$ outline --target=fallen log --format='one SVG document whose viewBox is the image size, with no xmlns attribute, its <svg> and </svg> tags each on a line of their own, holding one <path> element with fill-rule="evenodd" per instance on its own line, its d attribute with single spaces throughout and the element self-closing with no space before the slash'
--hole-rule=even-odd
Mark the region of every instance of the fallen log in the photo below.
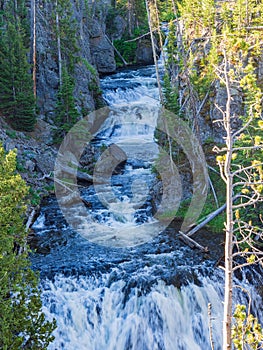
<svg viewBox="0 0 263 350">
<path fill-rule="evenodd" d="M 26 224 L 26 231 L 28 231 L 30 227 L 31 227 L 33 223 L 38 210 L 39 210 L 39 207 L 37 207 L 33 209 L 28 217 Z"/>
<path fill-rule="evenodd" d="M 93 176 L 89 175 L 88 173 L 82 172 L 82 171 L 78 169 L 76 173 L 76 169 L 73 168 L 67 165 L 61 164 L 58 166 L 57 167 L 61 173 L 65 173 L 65 176 L 69 175 L 73 177 L 73 178 L 76 177 L 77 179 L 82 181 L 93 182 Z M 62 178 L 63 176 L 61 175 L 58 177 Z"/>
<path fill-rule="evenodd" d="M 127 66 L 128 64 L 125 60 L 121 54 L 116 48 L 109 38 L 107 37 L 109 36 L 105 35 L 106 38 L 109 43 L 113 48 L 114 50 L 121 60 L 123 62 L 124 66 Z"/>
<path fill-rule="evenodd" d="M 150 35 L 150 31 L 146 33 L 135 38 L 129 40 L 123 41 L 126 43 L 136 41 L 146 36 Z M 158 29 L 154 30 L 155 31 Z"/>
<path fill-rule="evenodd" d="M 29 229 L 33 223 L 38 209 L 40 208 L 38 207 L 37 207 L 33 209 L 28 217 L 25 227 L 26 229 L 27 234 L 29 230 Z M 15 242 L 14 244 L 16 248 L 18 256 L 19 255 L 20 255 L 27 251 L 27 238 L 24 239 L 24 243 L 21 245 L 19 245 Z"/>
<path fill-rule="evenodd" d="M 224 205 L 220 207 L 216 210 L 207 216 L 202 222 L 186 233 L 186 234 L 189 238 L 191 236 L 198 231 L 213 219 L 218 215 L 225 210 L 226 206 L 226 204 L 224 204 Z"/>
<path fill-rule="evenodd" d="M 209 247 L 205 247 L 201 245 L 197 242 L 191 238 L 189 237 L 181 231 L 179 231 L 180 235 L 181 235 L 180 239 L 185 242 L 189 247 L 190 245 L 190 248 L 197 248 L 203 252 L 207 253 L 209 251 L 208 248 Z"/>
<path fill-rule="evenodd" d="M 150 35 L 150 31 L 146 33 L 135 38 L 124 41 L 126 43 L 136 41 L 148 35 Z M 156 26 L 158 27 L 154 29 L 151 31 L 155 32 L 161 29 L 163 25 L 159 25 L 161 26 Z M 178 20 L 179 19 L 175 19 L 170 22 L 174 23 L 178 21 Z"/>
<path fill-rule="evenodd" d="M 226 209 L 226 203 L 220 207 L 216 210 L 208 215 L 202 222 L 186 233 L 186 234 L 189 238 L 191 236 L 203 227 L 209 222 Z M 238 195 L 234 196 L 233 201 L 234 201 L 241 196 L 240 195 L 239 193 Z"/>
</svg>

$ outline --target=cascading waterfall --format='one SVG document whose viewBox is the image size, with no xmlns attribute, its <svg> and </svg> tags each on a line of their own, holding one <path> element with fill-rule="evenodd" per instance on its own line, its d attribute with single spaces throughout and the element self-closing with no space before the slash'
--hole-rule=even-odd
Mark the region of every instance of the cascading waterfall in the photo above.
<svg viewBox="0 0 263 350">
<path fill-rule="evenodd" d="M 204 277 L 202 287 L 191 284 L 179 290 L 173 286 L 160 281 L 147 293 L 138 288 L 133 288 L 127 296 L 125 292 L 125 281 L 121 280 L 115 282 L 108 286 L 110 275 L 104 275 L 103 278 L 65 278 L 58 275 L 54 283 L 48 282 L 46 286 L 48 290 L 43 293 L 44 302 L 49 307 L 45 310 L 48 315 L 55 314 L 58 320 L 59 336 L 51 348 L 72 350 L 76 349 L 91 349 L 95 350 L 106 349 L 110 350 L 121 349 L 143 350 L 162 349 L 174 350 L 193 349 L 199 350 L 210 349 L 209 338 L 207 304 L 213 301 L 214 331 L 214 339 L 216 343 L 220 344 L 220 335 L 222 306 L 219 298 L 220 288 Z M 216 349 L 221 349 L 218 345 Z"/>
<path fill-rule="evenodd" d="M 210 350 L 207 304 L 212 303 L 212 313 L 213 339 L 217 350 L 221 350 L 221 338 L 223 287 L 223 272 L 214 266 L 214 261 L 207 260 L 166 233 L 160 235 L 138 246 L 117 248 L 90 242 L 72 230 L 66 223 L 54 198 L 50 198 L 43 203 L 40 215 L 34 226 L 37 242 L 37 253 L 32 257 L 33 265 L 41 271 L 42 295 L 45 314 L 51 318 L 55 317 L 57 321 L 56 338 L 48 349 L 86 350 Z M 151 223 L 152 207 L 149 193 L 154 177 L 151 171 L 152 162 L 158 155 L 158 147 L 154 142 L 154 129 L 149 127 L 149 118 L 155 118 L 158 107 L 158 94 L 153 66 L 132 71 L 125 71 L 103 79 L 102 84 L 105 98 L 112 107 L 112 111 L 95 140 L 96 147 L 118 142 L 131 155 L 119 174 L 112 175 L 112 185 L 115 194 L 120 200 L 117 204 L 112 201 L 107 208 L 101 204 L 92 186 L 82 190 L 83 197 L 92 204 L 92 214 L 96 220 L 107 225 L 117 232 L 120 227 L 130 235 L 138 229 L 143 222 Z M 249 291 L 254 302 L 253 308 L 259 317 L 262 310 L 260 299 L 255 290 L 246 280 L 245 273 L 242 282 L 236 281 Z M 236 289 L 234 295 L 235 302 L 247 302 L 247 296 L 240 289 Z M 139 197 L 134 201 L 138 206 L 129 206 L 133 192 Z M 130 182 L 137 189 L 132 191 Z M 96 232 L 100 237 L 103 232 Z"/>
</svg>

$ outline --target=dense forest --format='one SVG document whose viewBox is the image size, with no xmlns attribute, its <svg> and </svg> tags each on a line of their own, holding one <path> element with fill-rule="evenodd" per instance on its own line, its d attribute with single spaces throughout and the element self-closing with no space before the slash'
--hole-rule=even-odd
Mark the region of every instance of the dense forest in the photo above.
<svg viewBox="0 0 263 350">
<path fill-rule="evenodd" d="M 0 0 L 0 159 L 0 263 L 0 349 L 47 349 L 54 339 L 55 320 L 47 321 L 42 311 L 41 292 L 38 288 L 39 277 L 30 267 L 29 233 L 31 225 L 42 198 L 54 194 L 53 171 L 59 146 L 73 126 L 94 111 L 99 110 L 107 105 L 99 79 L 114 73 L 154 64 L 160 107 L 167 130 L 174 130 L 179 120 L 186 124 L 202 147 L 207 163 L 207 199 L 194 227 L 183 227 L 182 237 L 187 245 L 206 249 L 191 237 L 195 228 L 207 224 L 211 232 L 224 232 L 224 288 L 223 349 L 262 349 L 263 331 L 257 319 L 245 305 L 233 305 L 233 280 L 236 272 L 248 266 L 261 268 L 263 259 L 262 245 L 263 231 L 262 205 L 263 197 L 263 126 L 262 103 L 263 79 L 263 2 L 256 0 L 220 1 L 212 0 L 114 0 L 110 1 L 68 0 Z M 187 174 L 190 168 L 183 150 L 169 132 L 155 131 L 155 137 L 166 152 Z M 166 211 L 165 218 L 178 216 L 185 218 L 193 190 L 182 200 L 178 212 Z M 76 166 L 83 167 L 82 180 L 90 179 L 95 163 L 95 155 L 89 150 L 87 163 Z M 161 152 L 152 172 L 163 162 Z M 70 185 L 66 178 L 64 186 Z"/>
</svg>

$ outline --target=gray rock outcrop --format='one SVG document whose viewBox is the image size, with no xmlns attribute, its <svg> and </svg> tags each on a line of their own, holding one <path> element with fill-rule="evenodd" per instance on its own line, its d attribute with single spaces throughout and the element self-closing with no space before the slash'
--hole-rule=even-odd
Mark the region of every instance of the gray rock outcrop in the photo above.
<svg viewBox="0 0 263 350">
<path fill-rule="evenodd" d="M 113 40 L 118 40 L 122 38 L 125 33 L 127 26 L 127 22 L 122 16 L 118 14 L 113 19 L 113 21 L 111 27 L 112 27 L 111 30 L 112 30 L 111 37 Z"/>
<path fill-rule="evenodd" d="M 97 20 L 93 20 L 90 32 L 90 40 L 89 38 L 90 45 L 90 49 L 93 60 L 98 72 L 103 73 L 110 73 L 116 71 L 116 64 L 114 54 L 114 49 L 110 42 L 110 41 L 103 31 L 103 28 Z"/>
<path fill-rule="evenodd" d="M 79 59 L 75 66 L 74 72 L 75 86 L 74 95 L 79 113 L 83 115 L 95 109 L 98 103 L 96 94 L 99 90 L 99 81 L 98 72 L 103 73 L 110 73 L 115 71 L 116 67 L 114 56 L 114 49 L 108 40 L 105 33 L 105 21 L 107 12 L 110 5 L 108 1 L 88 2 L 81 0 L 77 2 L 71 0 L 73 19 L 76 25 L 77 44 L 79 48 L 77 55 Z M 37 98 L 39 111 L 42 118 L 52 124 L 55 117 L 55 109 L 59 84 L 58 47 L 56 32 L 56 24 L 54 19 L 55 11 L 55 2 L 40 0 L 36 12 L 36 23 L 37 75 Z"/>
</svg>

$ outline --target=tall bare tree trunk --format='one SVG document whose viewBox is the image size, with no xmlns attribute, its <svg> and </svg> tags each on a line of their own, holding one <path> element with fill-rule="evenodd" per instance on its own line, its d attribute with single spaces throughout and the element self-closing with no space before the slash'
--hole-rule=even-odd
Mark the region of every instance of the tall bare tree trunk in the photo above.
<svg viewBox="0 0 263 350">
<path fill-rule="evenodd" d="M 58 56 L 58 63 L 59 75 L 59 79 L 60 87 L 62 84 L 62 61 L 61 48 L 60 31 L 59 17 L 58 10 L 58 1 L 56 0 L 56 22 L 57 38 Z"/>
<path fill-rule="evenodd" d="M 157 57 L 154 39 L 151 14 L 149 7 L 148 0 L 145 0 L 145 2 L 147 13 L 149 28 L 150 32 L 152 49 L 153 53 L 154 63 L 156 72 L 156 76 L 159 93 L 160 101 L 160 102 L 163 108 L 164 104 L 164 101 L 162 89 L 159 72 Z M 173 160 L 172 153 L 172 143 L 171 139 L 169 135 L 169 130 L 166 119 L 164 118 L 165 125 L 167 137 L 168 137 L 169 153 L 170 163 L 170 167 L 173 174 L 174 172 Z M 158 10 L 156 6 L 156 11 Z"/>
<path fill-rule="evenodd" d="M 162 36 L 161 32 L 160 23 L 158 7 L 157 0 L 154 0 L 155 9 L 156 13 L 156 18 L 157 28 L 159 39 L 159 43 L 161 51 L 163 58 L 164 64 L 165 62 L 165 58 L 163 48 Z"/>
<path fill-rule="evenodd" d="M 172 0 L 172 6 L 175 17 L 177 20 L 177 12 L 175 4 L 175 2 L 176 1 Z"/>
<path fill-rule="evenodd" d="M 36 0 L 31 0 L 32 11 L 33 21 L 33 92 L 36 99 L 37 92 L 36 83 L 36 66 L 37 62 L 36 55 Z"/>
<path fill-rule="evenodd" d="M 149 8 L 148 0 L 145 0 L 145 2 L 147 13 L 149 28 L 150 32 L 151 42 L 153 54 L 154 63 L 156 72 L 157 83 L 159 92 L 160 100 L 160 101 L 163 106 L 164 101 L 163 98 L 162 89 L 160 81 L 160 77 L 159 73 L 157 57 L 154 39 L 152 24 L 151 15 Z"/>
<path fill-rule="evenodd" d="M 227 150 L 224 170 L 226 182 L 226 219 L 225 252 L 225 282 L 224 305 L 223 334 L 223 350 L 231 350 L 232 346 L 231 334 L 232 316 L 232 299 L 233 277 L 233 176 L 231 170 L 231 163 L 233 148 L 233 141 L 231 123 L 231 112 L 230 108 L 231 104 L 231 99 L 230 84 L 228 74 L 228 64 L 226 54 L 224 51 L 224 57 L 225 61 L 224 68 L 224 73 L 227 95 L 226 109 L 224 119 L 224 126 L 227 134 L 226 141 Z"/>
<path fill-rule="evenodd" d="M 232 200 L 233 182 L 232 175 L 229 170 L 230 170 L 229 164 L 230 164 L 229 160 L 231 151 L 228 149 L 226 157 L 226 177 L 227 181 L 226 192 L 226 201 L 227 205 L 226 216 L 226 226 L 225 249 L 225 284 L 224 307 L 223 334 L 223 350 L 231 350 L 231 336 L 232 314 L 232 299 L 233 277 L 233 261 L 232 257 L 233 241 L 233 223 Z"/>
<path fill-rule="evenodd" d="M 132 11 L 133 7 L 132 4 L 132 0 L 128 0 L 128 28 L 129 36 L 133 35 L 132 34 Z"/>
</svg>

